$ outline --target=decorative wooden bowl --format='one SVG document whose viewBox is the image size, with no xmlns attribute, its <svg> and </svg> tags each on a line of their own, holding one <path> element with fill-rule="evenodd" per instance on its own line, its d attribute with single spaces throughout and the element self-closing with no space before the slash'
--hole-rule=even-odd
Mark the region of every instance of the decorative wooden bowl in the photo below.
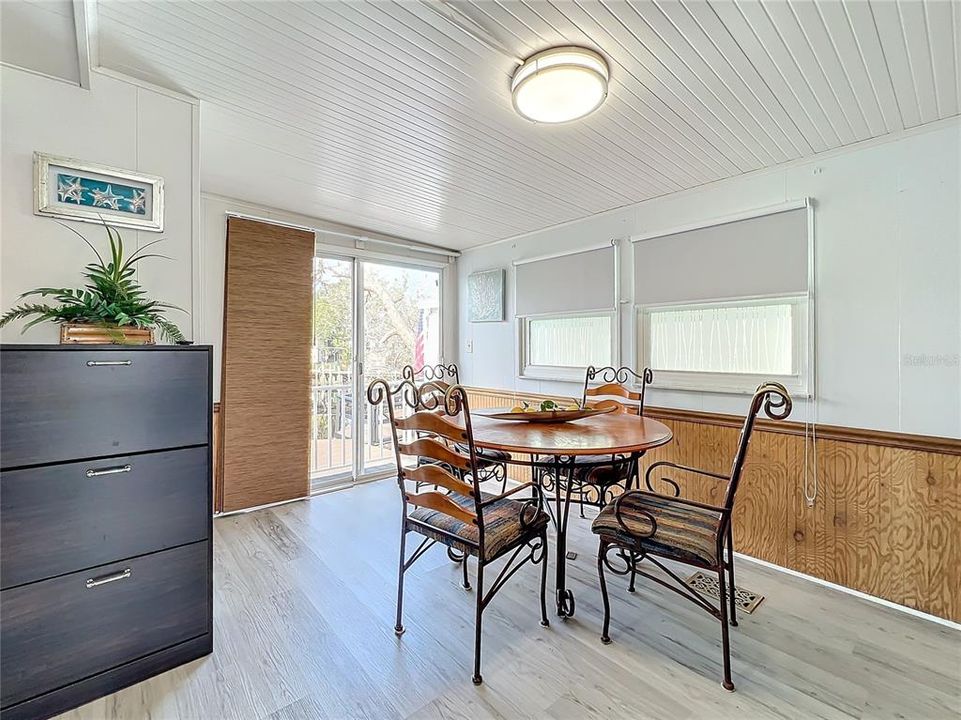
<svg viewBox="0 0 961 720">
<path fill-rule="evenodd" d="M 591 407 L 583 409 L 518 412 L 486 412 L 480 411 L 476 413 L 493 419 L 509 421 L 519 421 L 533 423 L 563 423 L 612 412 L 617 408 L 613 406 L 607 407 Z"/>
</svg>

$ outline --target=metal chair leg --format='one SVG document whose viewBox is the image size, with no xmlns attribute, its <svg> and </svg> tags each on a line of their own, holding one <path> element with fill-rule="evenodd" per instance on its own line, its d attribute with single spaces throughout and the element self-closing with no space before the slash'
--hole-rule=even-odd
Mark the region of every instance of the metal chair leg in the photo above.
<svg viewBox="0 0 961 720">
<path fill-rule="evenodd" d="M 544 490 L 543 483 L 546 470 L 542 468 L 532 469 L 532 477 L 540 492 L 543 506 L 546 510 L 550 519 L 551 524 L 557 529 L 558 525 L 552 505 Z M 555 485 L 554 492 L 556 497 L 557 489 L 557 485 L 555 480 Z"/>
<path fill-rule="evenodd" d="M 630 579 L 629 581 L 628 592 L 632 593 L 636 593 L 636 576 L 635 561 L 635 557 L 632 552 L 630 556 L 631 564 Z"/>
<path fill-rule="evenodd" d="M 399 636 L 406 632 L 402 622 L 403 600 L 405 567 L 405 550 L 407 530 L 405 520 L 402 520 L 399 559 L 398 586 L 398 590 L 396 611 L 395 634 Z"/>
<path fill-rule="evenodd" d="M 605 543 L 601 542 L 599 546 L 597 563 L 598 567 L 599 582 L 601 591 L 604 609 L 604 616 L 601 640 L 603 644 L 610 644 L 611 640 L 609 636 L 610 614 L 610 605 L 604 569 L 604 562 L 608 547 Z"/>
<path fill-rule="evenodd" d="M 736 588 L 734 574 L 734 564 L 733 541 L 732 524 L 729 522 L 727 532 L 728 566 L 730 591 L 730 624 L 736 627 L 738 624 L 735 597 L 735 590 Z"/>
<path fill-rule="evenodd" d="M 540 537 L 543 549 L 541 561 L 542 565 L 541 572 L 540 601 L 542 617 L 540 622 L 541 626 L 546 627 L 550 625 L 547 614 L 546 597 L 546 591 L 548 572 L 548 540 L 546 528 Z"/>
<path fill-rule="evenodd" d="M 720 601 L 719 604 L 722 639 L 723 665 L 724 678 L 722 684 L 725 690 L 732 692 L 735 690 L 731 677 L 730 648 L 728 614 L 728 605 L 725 594 L 725 570 L 722 564 L 718 571 Z"/>
<path fill-rule="evenodd" d="M 468 571 L 468 558 L 470 557 L 469 553 L 465 553 L 462 561 L 463 571 L 463 579 L 462 586 L 464 590 L 471 590 L 471 585 L 469 580 Z"/>
<path fill-rule="evenodd" d="M 473 684 L 478 685 L 482 684 L 483 680 L 480 672 L 481 656 L 482 620 L 484 592 L 483 591 L 484 586 L 483 581 L 484 565 L 480 557 L 478 561 L 475 624 L 474 670 L 472 680 Z"/>
</svg>

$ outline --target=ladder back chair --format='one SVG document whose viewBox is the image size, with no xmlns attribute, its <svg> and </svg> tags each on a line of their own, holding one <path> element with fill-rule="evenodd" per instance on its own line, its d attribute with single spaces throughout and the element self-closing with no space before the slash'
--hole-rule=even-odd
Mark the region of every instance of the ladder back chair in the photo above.
<svg viewBox="0 0 961 720">
<path fill-rule="evenodd" d="M 611 366 L 600 368 L 589 366 L 586 370 L 581 404 L 584 408 L 589 401 L 594 401 L 594 407 L 614 407 L 616 412 L 630 413 L 643 416 L 646 388 L 653 380 L 653 371 L 646 367 L 640 374 L 625 366 L 617 368 Z M 582 456 L 575 460 L 573 475 L 573 495 L 578 501 L 581 518 L 585 503 L 601 507 L 614 499 L 616 487 L 625 490 L 630 489 L 635 469 L 626 458 L 612 454 L 610 463 L 598 465 L 596 457 Z M 566 478 L 554 478 L 548 468 L 540 471 L 541 482 L 555 492 L 561 491 Z M 542 466 L 550 463 L 551 458 L 543 456 L 536 460 Z M 630 384 L 639 389 L 631 389 Z"/>
<path fill-rule="evenodd" d="M 454 363 L 445 364 L 425 365 L 416 369 L 411 365 L 404 366 L 402 373 L 402 378 L 416 384 L 420 382 L 431 382 L 446 390 L 447 386 L 460 384 L 458 366 Z M 479 478 L 480 482 L 499 481 L 501 485 L 501 492 L 506 491 L 507 479 L 507 464 L 512 459 L 508 453 L 498 450 L 477 448 Z"/>
<path fill-rule="evenodd" d="M 406 379 L 394 388 L 380 378 L 369 384 L 366 395 L 371 406 L 386 404 L 393 436 L 398 483 L 403 500 L 395 632 L 398 636 L 404 633 L 403 618 L 404 576 L 413 563 L 437 542 L 462 555 L 464 589 L 472 589 L 468 580 L 468 558 L 477 558 L 473 683 L 481 684 L 482 613 L 496 594 L 517 570 L 528 563 L 541 565 L 540 594 L 541 625 L 547 626 L 546 601 L 548 516 L 543 512 L 540 491 L 532 482 L 520 485 L 496 496 L 480 492 L 477 449 L 474 442 L 467 394 L 462 386 L 428 382 L 418 386 Z M 507 561 L 485 593 L 485 566 L 506 555 Z M 413 531 L 425 538 L 408 558 L 406 551 L 406 536 Z M 530 498 L 514 499 L 525 488 L 531 492 Z M 406 417 L 399 417 L 394 407 L 411 411 Z M 403 462 L 406 458 L 418 461 L 416 465 Z M 419 492 L 420 485 L 435 488 Z"/>
<path fill-rule="evenodd" d="M 609 644 L 610 606 L 604 568 L 618 575 L 630 575 L 630 592 L 638 574 L 671 590 L 705 610 L 721 622 L 723 662 L 723 688 L 733 692 L 730 664 L 729 626 L 736 626 L 732 517 L 736 494 L 741 478 L 756 418 L 761 409 L 773 420 L 783 420 L 791 413 L 792 402 L 787 390 L 779 383 L 767 382 L 757 388 L 744 421 L 731 470 L 728 476 L 666 461 L 655 462 L 647 470 L 645 477 L 646 490 L 629 490 L 604 507 L 592 524 L 593 532 L 600 537 L 597 563 L 604 610 L 602 642 Z M 651 476 L 672 470 L 685 472 L 726 482 L 723 504 L 714 505 L 681 498 L 679 483 L 665 475 L 657 478 L 671 488 L 671 494 L 655 493 Z M 689 565 L 717 574 L 720 600 L 717 606 L 683 581 L 662 559 Z M 646 559 L 667 575 L 668 579 L 651 574 L 639 565 Z M 624 565 L 615 565 L 609 556 L 611 550 Z"/>
</svg>

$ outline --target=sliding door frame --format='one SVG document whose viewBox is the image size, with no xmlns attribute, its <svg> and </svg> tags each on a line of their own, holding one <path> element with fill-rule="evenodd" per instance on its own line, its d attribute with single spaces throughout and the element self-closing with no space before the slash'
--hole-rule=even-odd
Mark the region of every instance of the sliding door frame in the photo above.
<svg viewBox="0 0 961 720">
<path fill-rule="evenodd" d="M 364 367 L 365 359 L 365 343 L 366 317 L 364 305 L 364 260 L 358 257 L 353 257 L 354 286 L 353 291 L 353 305 L 355 317 L 352 342 L 354 349 L 352 380 L 353 384 L 353 398 L 351 424 L 351 434 L 354 439 L 352 465 L 350 473 L 351 484 L 364 481 L 364 454 L 365 446 L 364 421 L 367 411 Z"/>
<path fill-rule="evenodd" d="M 355 258 L 342 252 L 318 252 L 315 246 L 313 259 L 333 260 L 350 264 L 351 294 L 351 364 L 349 391 L 356 397 L 358 348 L 357 343 L 357 326 L 360 317 L 358 313 L 357 302 L 358 264 Z M 319 478 L 319 473 L 312 473 L 310 477 L 310 494 L 325 492 L 332 488 L 349 485 L 354 481 L 356 465 L 355 461 L 356 443 L 351 452 L 350 466 L 345 470 Z M 354 421 L 350 420 L 351 436 L 355 436 Z M 312 305 L 315 300 L 312 296 Z"/>
<path fill-rule="evenodd" d="M 383 478 L 395 474 L 396 468 L 391 464 L 388 468 L 365 471 L 365 461 L 364 456 L 366 441 L 364 422 L 367 409 L 366 405 L 365 308 L 364 296 L 365 262 L 436 273 L 438 280 L 439 361 L 446 363 L 446 344 L 447 316 L 444 299 L 445 289 L 445 269 L 450 263 L 420 260 L 357 248 L 353 249 L 315 241 L 314 258 L 330 259 L 350 262 L 352 267 L 352 308 L 353 314 L 352 333 L 351 392 L 353 398 L 350 423 L 353 441 L 352 454 L 352 467 L 347 471 L 325 478 L 320 482 L 311 476 L 311 493 L 316 494 L 339 488 Z"/>
</svg>

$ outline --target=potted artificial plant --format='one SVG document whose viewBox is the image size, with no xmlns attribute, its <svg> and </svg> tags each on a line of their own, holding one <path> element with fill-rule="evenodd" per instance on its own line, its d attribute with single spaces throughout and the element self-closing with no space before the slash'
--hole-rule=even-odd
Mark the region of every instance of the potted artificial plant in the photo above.
<svg viewBox="0 0 961 720">
<path fill-rule="evenodd" d="M 163 316 L 167 309 L 181 309 L 166 303 L 147 299 L 135 276 L 135 263 L 150 257 L 166 257 L 152 253 L 144 254 L 144 250 L 161 240 L 151 241 L 125 259 L 122 239 L 118 231 L 104 222 L 110 246 L 110 255 L 107 262 L 90 242 L 80 233 L 64 224 L 88 245 L 97 259 L 85 266 L 82 275 L 87 281 L 83 288 L 39 288 L 23 293 L 19 299 L 36 296 L 53 298 L 57 304 L 37 303 L 22 303 L 0 317 L 0 328 L 16 319 L 33 318 L 24 326 L 23 331 L 41 322 L 56 322 L 61 324 L 61 343 L 154 344 L 154 329 L 158 329 L 164 338 L 174 343 L 185 341 L 179 327 Z"/>
</svg>

